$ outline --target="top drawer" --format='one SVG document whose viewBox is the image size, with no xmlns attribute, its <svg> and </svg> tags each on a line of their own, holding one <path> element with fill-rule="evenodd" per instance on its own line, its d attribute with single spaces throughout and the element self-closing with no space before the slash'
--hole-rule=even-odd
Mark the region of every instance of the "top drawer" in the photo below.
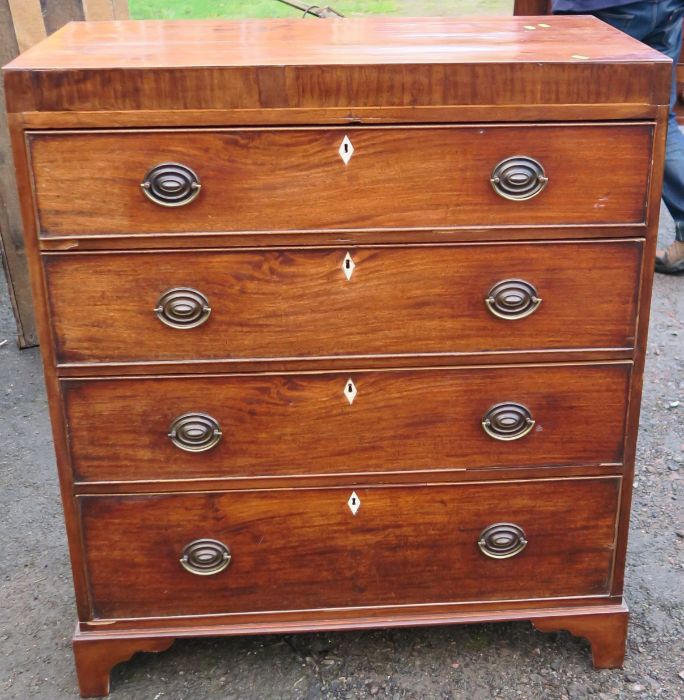
<svg viewBox="0 0 684 700">
<path fill-rule="evenodd" d="M 39 229 L 43 237 L 202 232 L 291 231 L 431 228 L 467 226 L 633 224 L 643 223 L 651 157 L 652 125 L 645 124 L 570 125 L 238 129 L 41 133 L 26 135 L 33 173 Z"/>
</svg>

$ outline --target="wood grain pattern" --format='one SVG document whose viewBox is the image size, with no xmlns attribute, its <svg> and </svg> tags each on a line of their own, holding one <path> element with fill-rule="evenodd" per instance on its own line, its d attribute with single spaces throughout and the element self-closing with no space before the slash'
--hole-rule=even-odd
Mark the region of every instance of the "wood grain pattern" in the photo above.
<svg viewBox="0 0 684 700">
<path fill-rule="evenodd" d="M 537 31 L 527 30 L 528 18 L 365 18 L 306 24 L 297 20 L 218 22 L 126 22 L 71 25 L 6 68 L 11 112 L 242 108 L 284 110 L 301 108 L 353 110 L 366 107 L 414 107 L 439 105 L 468 105 L 605 106 L 604 118 L 612 118 L 615 106 L 669 103 L 669 62 L 664 56 L 591 17 L 544 17 Z M 209 50 L 213 66 L 206 66 Z"/>
<path fill-rule="evenodd" d="M 465 352 L 596 347 L 631 347 L 634 341 L 635 285 L 640 270 L 641 242 L 584 243 L 381 248 L 356 248 L 349 251 L 356 266 L 349 281 L 342 268 L 347 249 L 308 249 L 253 252 L 193 252 L 95 255 L 55 254 L 44 257 L 59 362 L 147 361 L 225 358 L 287 358 Z M 162 324 L 153 311 L 165 290 L 178 287 L 192 287 L 206 296 L 213 311 L 204 325 L 190 329 L 175 329 Z M 494 284 L 508 278 L 522 278 L 534 284 L 543 300 L 538 310 L 527 318 L 510 321 L 494 317 L 483 302 Z"/>
<path fill-rule="evenodd" d="M 514 367 L 330 374 L 316 374 L 79 381 L 67 381 L 62 383 L 73 466 L 77 481 L 108 481 L 321 474 L 438 469 L 620 463 L 631 363 L 605 365 Z M 167 434 L 174 418 L 192 411 L 208 414 L 219 422 L 223 435 L 219 443 L 207 452 L 187 453 L 173 445 Z M 480 422 L 490 406 L 506 401 L 516 401 L 528 407 L 537 425 L 526 437 L 510 442 L 496 441 L 484 433 Z M 349 377 L 353 380 L 357 393 L 351 406 L 343 394 Z"/>
<path fill-rule="evenodd" d="M 385 229 L 491 225 L 643 223 L 652 128 L 649 124 L 572 126 L 545 125 L 519 126 L 294 129 L 84 133 L 36 133 L 28 136 L 42 236 L 168 232 Z M 189 205 L 171 208 L 157 205 L 144 196 L 140 186 L 150 168 L 164 162 L 179 162 L 195 170 L 203 186 L 197 198 Z M 541 194 L 527 201 L 511 201 L 496 194 L 489 182 L 495 166 L 505 158 L 522 154 L 541 162 L 550 182 Z M 346 135 L 351 141 L 354 153 L 346 166 L 338 152 Z"/>
<path fill-rule="evenodd" d="M 518 599 L 564 595 L 599 595 L 607 593 L 612 563 L 619 478 L 600 479 L 439 487 L 358 488 L 361 505 L 355 516 L 348 509 L 349 489 L 234 492 L 208 494 L 80 498 L 94 618 L 328 608 L 466 600 Z M 213 576 L 196 576 L 182 569 L 178 557 L 187 543 L 206 536 L 228 545 L 233 559 L 226 570 Z M 529 544 L 512 559 L 496 560 L 483 556 L 476 543 L 483 528 L 495 522 L 515 522 L 525 530 Z"/>
</svg>

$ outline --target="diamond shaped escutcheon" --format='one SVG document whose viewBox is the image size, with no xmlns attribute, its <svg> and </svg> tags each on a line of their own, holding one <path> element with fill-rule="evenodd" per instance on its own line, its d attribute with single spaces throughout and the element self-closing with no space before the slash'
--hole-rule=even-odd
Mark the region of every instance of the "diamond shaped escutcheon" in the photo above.
<svg viewBox="0 0 684 700">
<path fill-rule="evenodd" d="M 361 503 L 360 499 L 356 493 L 352 492 L 347 503 L 347 504 L 351 511 L 353 515 L 357 515 L 356 514 L 360 507 Z"/>
<path fill-rule="evenodd" d="M 344 394 L 350 405 L 353 403 L 357 394 L 357 390 L 353 381 L 350 377 L 345 385 L 344 390 Z"/>
<path fill-rule="evenodd" d="M 344 258 L 342 266 L 343 271 L 345 276 L 347 280 L 350 280 L 356 266 L 349 252 L 347 252 Z"/>
<path fill-rule="evenodd" d="M 346 134 L 338 150 L 338 152 L 346 166 L 351 159 L 354 152 L 354 148 L 349 138 Z"/>
</svg>

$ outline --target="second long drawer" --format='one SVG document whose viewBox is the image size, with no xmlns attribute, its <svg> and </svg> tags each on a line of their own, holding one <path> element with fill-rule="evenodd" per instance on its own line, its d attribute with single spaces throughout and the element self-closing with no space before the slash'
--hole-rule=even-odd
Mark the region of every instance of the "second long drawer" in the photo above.
<svg viewBox="0 0 684 700">
<path fill-rule="evenodd" d="M 58 363 L 79 363 L 237 359 L 390 356 L 536 350 L 633 347 L 643 243 L 637 240 L 603 242 L 377 247 L 243 251 L 198 251 L 155 253 L 57 254 L 44 257 Z"/>
<path fill-rule="evenodd" d="M 64 380 L 62 384 L 75 478 L 85 481 L 127 481 L 188 478 L 274 476 L 499 467 L 620 464 L 623 454 L 623 437 L 631 362 L 603 364 L 557 365 L 295 374 L 202 376 L 128 379 Z"/>
</svg>

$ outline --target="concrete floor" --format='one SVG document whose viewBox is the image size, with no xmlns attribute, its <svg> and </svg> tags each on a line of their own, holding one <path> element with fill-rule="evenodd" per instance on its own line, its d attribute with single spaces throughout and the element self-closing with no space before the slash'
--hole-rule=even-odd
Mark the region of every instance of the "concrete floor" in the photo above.
<svg viewBox="0 0 684 700">
<path fill-rule="evenodd" d="M 521 623 L 370 632 L 179 641 L 164 655 L 139 655 L 114 670 L 111 697 L 116 700 L 315 698 L 430 698 L 507 699 L 648 698 L 681 699 L 684 694 L 684 491 L 684 277 L 657 277 L 655 284 L 625 595 L 632 610 L 627 658 L 624 670 L 592 671 L 587 644 L 564 633 L 542 634 Z M 4 282 L 0 278 L 0 340 L 10 341 L 0 348 L 0 543 L 0 700 L 58 700 L 78 697 L 70 647 L 75 617 L 70 575 L 39 354 L 36 349 L 19 352 L 14 341 L 14 327 Z M 671 239 L 671 221 L 665 215 L 661 235 Z"/>
</svg>

